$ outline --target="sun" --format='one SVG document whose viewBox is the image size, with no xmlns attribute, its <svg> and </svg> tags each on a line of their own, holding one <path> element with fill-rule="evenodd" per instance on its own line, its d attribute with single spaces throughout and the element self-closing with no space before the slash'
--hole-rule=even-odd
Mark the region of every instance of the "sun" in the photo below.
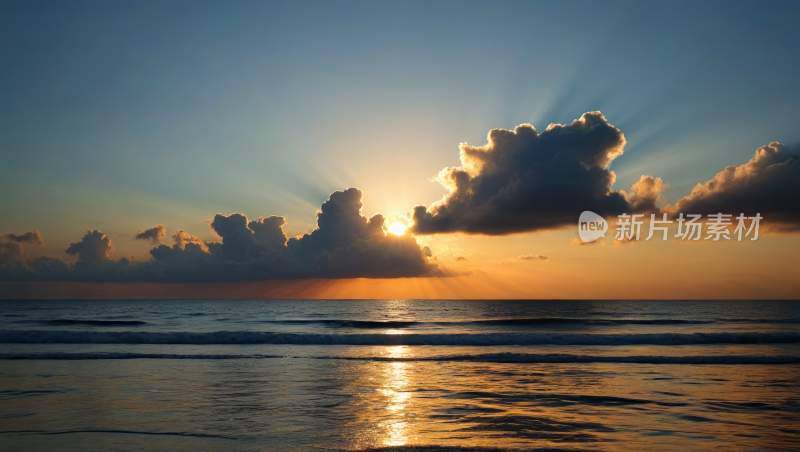
<svg viewBox="0 0 800 452">
<path fill-rule="evenodd" d="M 388 231 L 393 234 L 398 235 L 403 235 L 408 227 L 404 224 L 399 222 L 396 222 L 389 226 Z"/>
</svg>

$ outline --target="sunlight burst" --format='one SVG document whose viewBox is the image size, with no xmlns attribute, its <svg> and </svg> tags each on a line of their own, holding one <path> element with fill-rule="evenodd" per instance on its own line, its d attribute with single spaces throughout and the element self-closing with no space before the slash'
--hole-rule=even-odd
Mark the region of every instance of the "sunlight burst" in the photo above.
<svg viewBox="0 0 800 452">
<path fill-rule="evenodd" d="M 403 235 L 408 227 L 406 225 L 399 222 L 396 222 L 389 226 L 388 231 L 393 234 L 398 235 Z"/>
</svg>

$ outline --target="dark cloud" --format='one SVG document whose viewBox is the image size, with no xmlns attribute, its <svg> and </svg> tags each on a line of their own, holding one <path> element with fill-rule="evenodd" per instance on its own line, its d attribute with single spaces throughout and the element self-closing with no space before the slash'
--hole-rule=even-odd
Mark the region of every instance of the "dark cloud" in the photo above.
<svg viewBox="0 0 800 452">
<path fill-rule="evenodd" d="M 368 218 L 360 214 L 362 193 L 354 188 L 334 193 L 322 205 L 317 217 L 317 228 L 309 234 L 288 240 L 282 228 L 286 219 L 278 216 L 262 217 L 252 220 L 237 212 L 229 215 L 217 214 L 208 223 L 213 232 L 221 238 L 221 242 L 205 242 L 181 229 L 172 235 L 173 245 L 161 244 L 150 251 L 152 259 L 134 263 L 125 258 L 115 261 L 110 260 L 114 250 L 110 239 L 98 231 L 88 231 L 80 242 L 71 244 L 66 253 L 80 256 L 78 262 L 70 266 L 58 259 L 36 262 L 14 249 L 3 254 L 6 264 L 0 265 L 0 280 L 133 281 L 170 282 L 224 281 L 311 278 L 386 278 L 445 275 L 436 265 L 428 262 L 432 253 L 427 246 L 421 248 L 410 234 L 400 236 L 387 233 L 383 215 L 378 214 Z"/>
<path fill-rule="evenodd" d="M 24 248 L 18 243 L 11 241 L 0 241 L 0 266 L 13 265 L 24 260 Z"/>
<path fill-rule="evenodd" d="M 109 237 L 97 230 L 92 231 L 86 231 L 80 242 L 72 243 L 66 251 L 67 254 L 74 255 L 78 255 L 79 258 L 78 263 L 90 265 L 110 260 L 115 251 L 112 245 Z"/>
<path fill-rule="evenodd" d="M 257 253 L 257 242 L 253 231 L 248 228 L 248 220 L 246 216 L 236 213 L 227 216 L 220 214 L 216 214 L 213 220 L 210 224 L 211 229 L 222 239 L 222 256 L 224 260 L 235 261 L 242 261 L 254 256 L 253 253 Z"/>
<path fill-rule="evenodd" d="M 268 217 L 263 217 L 253 220 L 248 223 L 248 228 L 253 231 L 257 244 L 266 249 L 279 250 L 286 246 L 287 238 L 282 229 L 286 222 L 284 218 L 279 216 L 270 216 Z"/>
<path fill-rule="evenodd" d="M 427 263 L 426 253 L 410 234 L 398 235 L 386 233 L 384 216 L 377 214 L 368 219 L 360 214 L 362 193 L 353 187 L 342 192 L 334 192 L 322 206 L 317 218 L 318 228 L 310 234 L 288 240 L 287 247 L 289 254 L 309 276 L 316 275 L 320 277 L 339 278 L 368 277 L 404 277 L 441 274 L 433 264 Z"/>
<path fill-rule="evenodd" d="M 44 245 L 43 239 L 41 235 L 37 230 L 32 230 L 34 231 L 27 232 L 21 235 L 17 235 L 12 233 L 8 233 L 0 236 L 0 241 L 6 240 L 18 243 L 26 243 L 39 244 Z"/>
<path fill-rule="evenodd" d="M 528 255 L 520 255 L 518 258 L 521 260 L 548 260 L 550 259 L 546 256 L 541 254 L 532 254 Z"/>
<path fill-rule="evenodd" d="M 153 243 L 161 243 L 166 236 L 166 230 L 165 225 L 159 224 L 155 226 L 144 231 L 138 231 L 135 235 L 135 240 L 147 240 Z"/>
<path fill-rule="evenodd" d="M 461 167 L 444 168 L 435 179 L 450 191 L 443 199 L 428 206 L 416 206 L 413 212 L 413 232 L 421 234 L 452 232 L 498 235 L 552 228 L 575 223 L 581 211 L 590 210 L 602 216 L 653 210 L 665 185 L 658 179 L 645 177 L 634 185 L 630 196 L 624 192 L 611 190 L 616 175 L 607 168 L 614 159 L 622 154 L 626 141 L 622 132 L 610 124 L 600 112 L 590 112 L 568 125 L 552 124 L 540 134 L 529 124 L 520 125 L 513 131 L 495 129 L 489 132 L 487 145 L 477 147 L 462 144 L 460 148 Z"/>
<path fill-rule="evenodd" d="M 432 251 L 430 247 L 426 245 L 422 247 L 422 251 L 423 257 L 428 258 L 432 257 Z"/>
<path fill-rule="evenodd" d="M 11 233 L 0 236 L 0 279 L 11 280 L 27 280 L 39 278 L 48 279 L 65 273 L 69 269 L 68 265 L 59 259 L 43 257 L 34 257 L 25 255 L 21 242 L 44 244 L 41 234 L 35 230 L 19 236 Z"/>
<path fill-rule="evenodd" d="M 150 250 L 151 256 L 158 261 L 183 260 L 200 259 L 205 257 L 209 251 L 208 245 L 199 238 L 188 233 L 181 229 L 171 236 L 174 242 L 172 247 L 162 244 Z"/>
<path fill-rule="evenodd" d="M 7 233 L 0 236 L 0 267 L 17 264 L 25 261 L 24 249 L 21 243 L 28 243 L 45 245 L 41 234 L 36 230 L 19 235 L 12 233 Z"/>
<path fill-rule="evenodd" d="M 767 146 L 760 147 L 751 160 L 741 166 L 729 166 L 704 183 L 698 183 L 688 195 L 678 201 L 674 207 L 668 206 L 665 210 L 672 213 L 701 214 L 705 216 L 711 213 L 722 213 L 737 216 L 742 213 L 750 217 L 759 212 L 763 218 L 761 225 L 766 228 L 781 231 L 800 231 L 800 158 L 796 152 L 790 152 L 784 144 L 773 142 Z"/>
</svg>

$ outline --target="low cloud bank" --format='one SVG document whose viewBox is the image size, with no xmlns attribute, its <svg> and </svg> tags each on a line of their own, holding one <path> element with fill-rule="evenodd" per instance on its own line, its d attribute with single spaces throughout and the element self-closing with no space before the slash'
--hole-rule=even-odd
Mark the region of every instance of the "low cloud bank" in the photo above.
<svg viewBox="0 0 800 452">
<path fill-rule="evenodd" d="M 0 280 L 86 281 L 109 282 L 167 282 L 234 281 L 309 278 L 386 278 L 432 276 L 445 276 L 444 272 L 427 260 L 432 256 L 429 248 L 418 245 L 414 237 L 408 234 L 400 236 L 387 233 L 383 216 L 379 214 L 366 218 L 360 214 L 362 194 L 357 188 L 334 192 L 322 206 L 317 218 L 317 230 L 296 238 L 287 238 L 283 230 L 285 218 L 277 216 L 263 217 L 252 220 L 237 212 L 229 215 L 217 214 L 209 223 L 210 228 L 221 238 L 221 242 L 205 242 L 181 229 L 173 234 L 171 247 L 162 243 L 149 251 L 153 259 L 134 263 L 126 258 L 113 260 L 114 249 L 110 238 L 99 231 L 87 231 L 80 241 L 71 244 L 66 253 L 77 256 L 77 262 L 70 264 L 59 259 L 26 257 L 18 241 L 7 239 L 0 241 Z M 136 234 L 138 240 L 162 241 L 166 236 L 166 228 L 161 224 Z"/>
</svg>

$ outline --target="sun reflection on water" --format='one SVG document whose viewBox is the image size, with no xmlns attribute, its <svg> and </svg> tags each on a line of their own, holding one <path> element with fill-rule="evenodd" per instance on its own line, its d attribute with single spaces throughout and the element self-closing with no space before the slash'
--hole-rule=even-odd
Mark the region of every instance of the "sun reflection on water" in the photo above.
<svg viewBox="0 0 800 452">
<path fill-rule="evenodd" d="M 410 362 L 392 362 L 386 364 L 383 370 L 384 384 L 378 391 L 388 398 L 387 410 L 390 415 L 380 426 L 386 431 L 382 442 L 386 446 L 394 447 L 406 445 L 409 441 L 408 434 L 409 425 L 406 419 L 408 404 L 412 394 L 406 390 L 409 383 Z M 389 348 L 387 356 L 391 358 L 407 357 L 408 353 L 407 347 L 399 346 Z"/>
</svg>

